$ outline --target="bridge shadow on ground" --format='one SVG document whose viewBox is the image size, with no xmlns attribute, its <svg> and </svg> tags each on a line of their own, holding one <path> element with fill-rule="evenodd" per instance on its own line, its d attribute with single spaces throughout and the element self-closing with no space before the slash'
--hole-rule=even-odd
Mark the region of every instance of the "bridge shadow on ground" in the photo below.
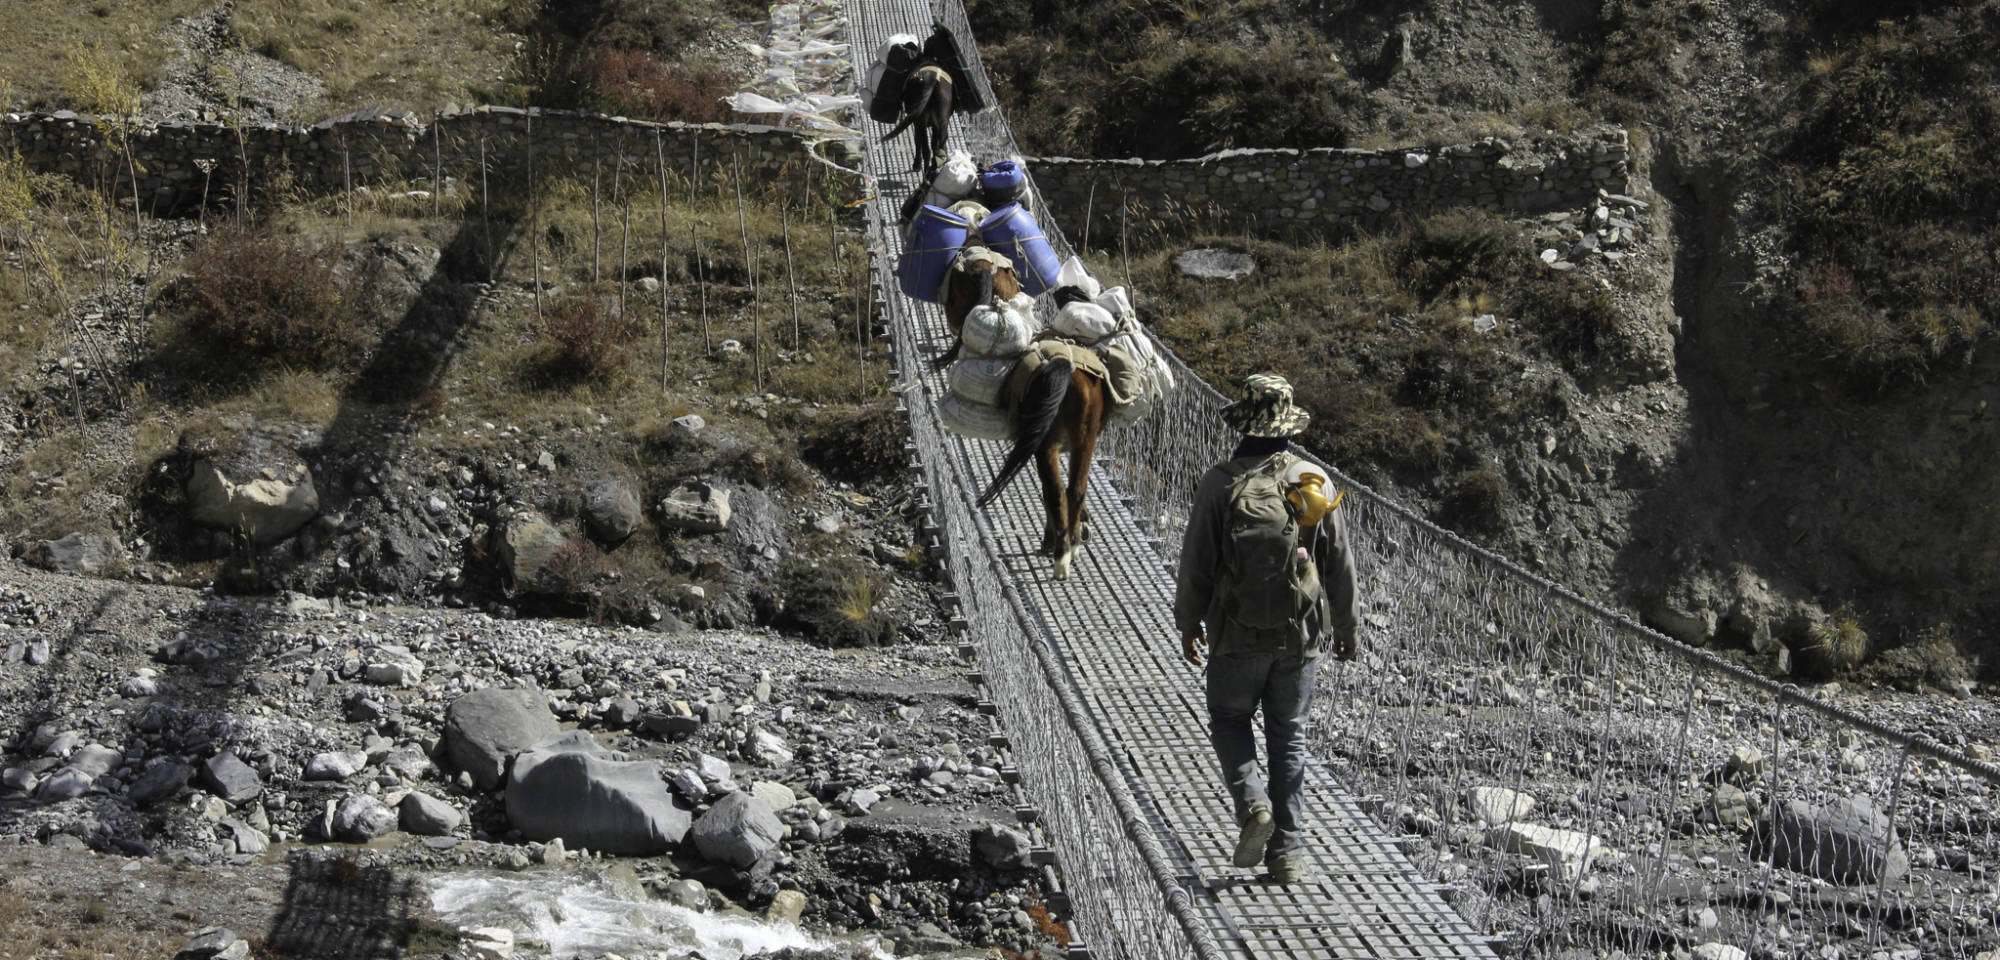
<svg viewBox="0 0 2000 960">
<path fill-rule="evenodd" d="M 455 937 L 432 944 L 439 931 L 421 919 L 416 880 L 386 865 L 364 863 L 354 857 L 301 849 L 292 851 L 286 860 L 290 873 L 279 915 L 274 918 L 259 956 L 334 958 L 341 960 L 400 956 L 407 952 L 446 952 L 455 947 Z"/>
</svg>

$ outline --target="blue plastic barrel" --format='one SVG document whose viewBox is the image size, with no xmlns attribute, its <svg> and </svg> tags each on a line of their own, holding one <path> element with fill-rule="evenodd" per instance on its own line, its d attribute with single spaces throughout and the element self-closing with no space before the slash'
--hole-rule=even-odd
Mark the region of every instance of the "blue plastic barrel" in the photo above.
<svg viewBox="0 0 2000 960">
<path fill-rule="evenodd" d="M 1034 218 L 1017 203 L 1011 203 L 996 210 L 978 225 L 984 244 L 1012 260 L 1017 278 L 1025 292 L 1031 295 L 1039 295 L 1053 285 L 1058 275 L 1059 265 L 1057 255 Z"/>
<path fill-rule="evenodd" d="M 925 204 L 913 220 L 906 236 L 906 245 L 897 269 L 899 287 L 905 295 L 925 302 L 940 303 L 940 289 L 955 257 L 963 246 L 972 227 L 969 221 L 937 206 Z"/>
</svg>

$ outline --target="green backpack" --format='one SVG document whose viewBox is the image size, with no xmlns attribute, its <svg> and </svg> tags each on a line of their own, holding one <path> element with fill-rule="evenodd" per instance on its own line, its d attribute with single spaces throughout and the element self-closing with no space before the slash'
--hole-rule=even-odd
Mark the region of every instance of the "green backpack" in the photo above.
<svg viewBox="0 0 2000 960">
<path fill-rule="evenodd" d="M 1255 631 L 1268 632 L 1304 624 L 1308 613 L 1314 610 L 1322 591 L 1319 573 L 1310 553 L 1300 545 L 1300 524 L 1284 494 L 1284 475 L 1298 458 L 1282 452 L 1232 478 L 1228 490 L 1228 521 L 1229 543 L 1224 552 L 1225 596 L 1223 609 L 1230 622 Z"/>
</svg>

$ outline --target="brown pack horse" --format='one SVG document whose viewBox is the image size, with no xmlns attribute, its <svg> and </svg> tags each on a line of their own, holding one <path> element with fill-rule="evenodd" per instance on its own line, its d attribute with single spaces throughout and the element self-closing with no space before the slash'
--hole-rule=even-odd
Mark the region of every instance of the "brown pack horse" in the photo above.
<svg viewBox="0 0 2000 960">
<path fill-rule="evenodd" d="M 1087 537 L 1088 510 L 1085 503 L 1091 460 L 1107 414 L 1108 394 L 1103 381 L 1061 357 L 1052 357 L 1039 367 L 1012 412 L 1015 440 L 998 473 L 976 502 L 985 508 L 1032 459 L 1036 462 L 1045 512 L 1045 527 L 1040 553 L 1054 558 L 1055 579 L 1067 579 L 1076 549 Z M 936 362 L 940 368 L 957 357 L 963 322 L 974 307 L 1012 298 L 1021 289 L 1012 269 L 982 258 L 960 256 L 947 276 L 942 304 L 955 342 Z M 1067 485 L 1061 472 L 1063 454 L 1069 457 Z"/>
</svg>

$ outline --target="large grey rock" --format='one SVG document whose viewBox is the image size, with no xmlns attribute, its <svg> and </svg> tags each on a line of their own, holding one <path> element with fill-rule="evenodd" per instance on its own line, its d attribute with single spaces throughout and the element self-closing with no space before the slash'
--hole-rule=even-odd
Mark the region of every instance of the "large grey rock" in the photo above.
<svg viewBox="0 0 2000 960">
<path fill-rule="evenodd" d="M 1476 786 L 1468 789 L 1465 800 L 1471 815 L 1490 827 L 1496 827 L 1506 823 L 1525 820 L 1536 804 L 1535 798 L 1530 795 L 1504 787 Z"/>
<path fill-rule="evenodd" d="M 1596 857 L 1603 852 L 1603 844 L 1597 837 L 1578 832 L 1516 822 L 1487 831 L 1487 844 L 1503 850 L 1541 860 L 1549 864 L 1564 881 L 1573 881 L 1589 870 Z"/>
<path fill-rule="evenodd" d="M 122 752 L 97 743 L 90 743 L 77 750 L 69 757 L 67 765 L 94 778 L 103 776 L 119 768 L 123 764 L 124 758 Z"/>
<path fill-rule="evenodd" d="M 89 791 L 93 783 L 93 778 L 88 774 L 70 767 L 64 767 L 41 782 L 35 793 L 36 798 L 45 802 L 54 802 L 75 798 Z"/>
<path fill-rule="evenodd" d="M 263 785 L 257 772 L 240 760 L 232 750 L 224 750 L 203 763 L 199 770 L 199 782 L 207 790 L 231 804 L 239 804 L 255 798 L 262 792 Z"/>
<path fill-rule="evenodd" d="M 985 861 L 997 869 L 1004 870 L 1022 869 L 1029 866 L 1032 849 L 1032 841 L 1024 832 L 996 824 L 988 824 L 975 829 L 971 836 L 974 849 Z"/>
<path fill-rule="evenodd" d="M 236 852 L 240 854 L 257 854 L 262 853 L 269 848 L 269 839 L 267 835 L 242 820 L 233 817 L 221 819 L 220 824 L 230 832 Z"/>
<path fill-rule="evenodd" d="M 355 752 L 327 752 L 315 755 L 309 761 L 304 772 L 304 779 L 308 781 L 335 781 L 344 780 L 360 772 L 365 767 L 366 755 Z"/>
<path fill-rule="evenodd" d="M 643 523 L 643 512 L 637 495 L 630 484 L 617 477 L 606 477 L 591 486 L 585 496 L 582 513 L 586 526 L 593 538 L 607 546 L 619 544 L 631 536 Z"/>
<path fill-rule="evenodd" d="M 750 868 L 783 838 L 783 824 L 769 806 L 749 793 L 737 792 L 722 798 L 695 822 L 691 831 L 692 841 L 702 856 L 707 860 L 740 868 Z"/>
<path fill-rule="evenodd" d="M 211 927 L 200 931 L 193 935 L 176 955 L 176 960 L 211 960 L 241 941 L 236 933 L 231 929 L 218 927 Z"/>
<path fill-rule="evenodd" d="M 702 482 L 691 482 L 677 487 L 659 504 L 658 511 L 661 524 L 667 528 L 699 533 L 720 533 L 727 529 L 731 515 L 729 490 Z"/>
<path fill-rule="evenodd" d="M 421 836 L 445 836 L 451 834 L 462 820 L 462 815 L 454 806 L 442 800 L 420 792 L 412 792 L 404 796 L 399 808 L 401 829 L 408 833 Z"/>
<path fill-rule="evenodd" d="M 790 765 L 794 758 L 794 753 L 779 735 L 757 727 L 745 741 L 742 750 L 742 756 L 748 762 L 770 768 L 782 768 Z"/>
<path fill-rule="evenodd" d="M 523 511 L 510 518 L 499 532 L 496 552 L 507 578 L 519 590 L 530 593 L 559 593 L 565 590 L 564 583 L 554 568 L 565 551 L 572 550 L 570 537 L 545 519 L 531 511 Z"/>
<path fill-rule="evenodd" d="M 125 561 L 124 547 L 116 538 L 79 532 L 73 532 L 58 539 L 38 541 L 27 557 L 32 564 L 54 571 L 74 574 L 96 574 L 115 569 Z"/>
<path fill-rule="evenodd" d="M 493 789 L 503 782 L 508 758 L 557 733 L 557 724 L 542 693 L 536 689 L 491 687 L 471 692 L 453 702 L 447 711 L 443 740 L 446 758 L 457 768 L 468 773 L 481 790 Z"/>
<path fill-rule="evenodd" d="M 1908 854 L 1886 818 L 1867 797 L 1855 796 L 1818 807 L 1800 800 L 1791 800 L 1775 813 L 1775 827 L 1769 820 L 1759 824 L 1751 839 L 1752 855 L 1758 859 L 1770 858 L 1775 866 L 1842 884 L 1873 884 L 1897 882 L 1910 871 Z"/>
<path fill-rule="evenodd" d="M 398 815 L 390 810 L 375 797 L 363 794 L 350 794 L 341 800 L 335 809 L 332 821 L 333 838 L 345 842 L 364 843 L 396 830 L 399 823 Z"/>
<path fill-rule="evenodd" d="M 135 807 L 145 807 L 172 797 L 185 787 L 194 774 L 193 768 L 183 763 L 168 761 L 149 768 L 135 781 L 128 792 L 128 796 Z"/>
<path fill-rule="evenodd" d="M 629 761 L 598 746 L 586 731 L 572 731 L 544 741 L 516 757 L 504 797 L 509 822 L 527 838 L 539 841 L 560 840 L 567 846 L 617 855 L 649 856 L 663 853 L 687 836 L 691 814 L 676 805 L 654 761 Z"/>
<path fill-rule="evenodd" d="M 320 500 L 308 466 L 297 453 L 281 441 L 252 431 L 238 435 L 215 434 L 198 437 L 183 434 L 181 447 L 192 456 L 186 488 L 193 518 L 197 523 L 239 534 L 260 545 L 275 542 L 295 533 L 318 513 Z"/>
<path fill-rule="evenodd" d="M 401 687 L 410 687 L 422 680 L 425 664 L 404 645 L 385 645 L 375 650 L 364 669 L 363 678 L 371 684 Z"/>
</svg>

